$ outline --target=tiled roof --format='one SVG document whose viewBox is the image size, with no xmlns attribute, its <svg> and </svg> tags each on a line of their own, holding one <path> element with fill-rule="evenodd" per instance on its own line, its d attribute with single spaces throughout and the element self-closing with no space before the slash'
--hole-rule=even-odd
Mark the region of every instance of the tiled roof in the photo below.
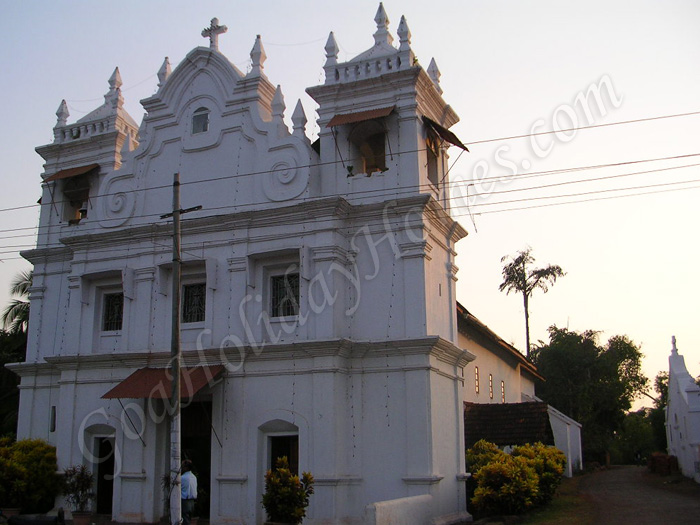
<svg viewBox="0 0 700 525">
<path fill-rule="evenodd" d="M 514 347 L 505 341 L 466 309 L 466 308 L 457 301 L 458 327 L 459 331 L 470 338 L 477 339 L 479 343 L 489 350 L 495 352 L 503 358 L 520 364 L 521 370 L 526 372 L 536 379 L 544 380 L 537 370 L 536 366 Z"/>
<path fill-rule="evenodd" d="M 554 444 L 553 435 L 549 419 L 547 403 L 538 402 L 513 403 L 501 404 L 478 404 L 465 402 L 464 418 L 465 428 L 465 445 L 468 449 L 481 439 L 485 439 L 499 446 L 516 445 L 538 442 L 550 445 Z"/>
</svg>

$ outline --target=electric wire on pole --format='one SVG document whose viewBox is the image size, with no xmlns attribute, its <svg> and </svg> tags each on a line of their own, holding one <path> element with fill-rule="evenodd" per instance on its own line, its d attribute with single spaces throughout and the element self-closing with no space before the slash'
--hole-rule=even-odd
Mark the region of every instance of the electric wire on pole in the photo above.
<svg viewBox="0 0 700 525">
<path fill-rule="evenodd" d="M 180 367 L 181 369 L 180 330 L 181 289 L 181 257 L 180 253 L 181 243 L 180 215 L 186 213 L 202 209 L 202 205 L 184 209 L 180 208 L 180 174 L 175 172 L 173 183 L 173 212 L 161 216 L 162 219 L 173 217 L 173 249 L 172 272 L 172 323 L 171 346 L 171 373 L 172 377 L 170 431 L 170 477 L 171 481 L 170 502 L 170 525 L 180 525 L 182 516 L 180 483 L 181 479 L 181 409 L 180 404 L 181 394 Z"/>
</svg>

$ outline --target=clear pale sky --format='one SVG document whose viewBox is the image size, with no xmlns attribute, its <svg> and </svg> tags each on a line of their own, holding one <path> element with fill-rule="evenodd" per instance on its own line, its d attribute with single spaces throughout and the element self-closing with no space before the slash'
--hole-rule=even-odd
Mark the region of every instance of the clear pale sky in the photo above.
<svg viewBox="0 0 700 525">
<path fill-rule="evenodd" d="M 531 303 L 532 341 L 546 339 L 548 325 L 601 331 L 601 339 L 625 333 L 643 348 L 645 373 L 651 378 L 666 368 L 673 334 L 692 374 L 700 374 L 700 281 L 697 270 L 700 253 L 697 230 L 700 225 L 700 165 L 642 174 L 638 172 L 700 163 L 700 156 L 630 164 L 634 161 L 700 154 L 700 114 L 536 136 L 534 147 L 530 138 L 506 138 L 544 131 L 700 112 L 700 3 L 695 1 L 543 1 L 445 0 L 438 2 L 388 0 L 384 2 L 393 36 L 403 13 L 412 33 L 412 47 L 424 68 L 434 56 L 442 73 L 443 97 L 462 118 L 452 129 L 471 148 L 450 169 L 456 198 L 453 212 L 470 234 L 458 244 L 458 298 L 468 309 L 514 346 L 524 348 L 522 298 L 500 293 L 501 257 L 531 245 L 538 264 L 557 263 L 568 273 L 545 295 L 537 292 Z M 214 16 L 230 29 L 220 39 L 220 50 L 244 72 L 256 34 L 260 34 L 268 57 L 264 71 L 273 83 L 283 85 L 288 121 L 297 98 L 301 98 L 310 121 L 306 131 L 316 134 L 314 104 L 303 88 L 323 83 L 324 43 L 332 29 L 341 48 L 340 60 L 347 60 L 372 46 L 376 0 L 347 2 L 299 0 L 240 1 L 41 1 L 23 2 L 0 0 L 0 90 L 5 118 L 0 130 L 2 148 L 0 210 L 37 203 L 43 162 L 33 148 L 50 142 L 60 100 L 67 99 L 71 123 L 101 104 L 114 66 L 120 66 L 127 111 L 139 122 L 143 114 L 139 100 L 155 93 L 157 71 L 166 55 L 175 67 L 193 47 L 209 44 L 199 34 Z M 31 247 L 35 233 L 31 228 L 37 224 L 38 207 L 0 212 L 0 303 L 5 305 L 10 278 L 29 264 L 19 259 L 18 250 Z M 602 112 L 591 96 L 589 116 L 576 97 L 604 79 Z M 540 172 L 624 162 L 620 166 L 531 176 Z M 450 149 L 451 161 L 457 160 L 458 150 Z"/>
</svg>

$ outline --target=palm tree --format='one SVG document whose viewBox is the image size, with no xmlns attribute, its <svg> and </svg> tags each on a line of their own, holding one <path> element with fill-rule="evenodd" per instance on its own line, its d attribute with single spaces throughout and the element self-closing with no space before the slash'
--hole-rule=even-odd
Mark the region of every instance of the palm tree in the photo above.
<svg viewBox="0 0 700 525">
<path fill-rule="evenodd" d="M 7 305 L 0 318 L 6 330 L 11 333 L 22 333 L 26 332 L 29 319 L 29 290 L 32 284 L 32 280 L 33 274 L 32 270 L 24 270 L 15 276 L 10 288 L 11 295 L 17 296 Z"/>
<path fill-rule="evenodd" d="M 550 285 L 554 284 L 557 278 L 566 275 L 559 265 L 550 265 L 544 268 L 529 269 L 535 260 L 531 253 L 531 247 L 525 249 L 518 252 L 515 257 L 511 257 L 511 261 L 504 265 L 502 270 L 503 280 L 499 287 L 499 291 L 505 291 L 508 295 L 511 291 L 522 293 L 525 313 L 526 351 L 526 356 L 530 358 L 529 311 L 529 299 L 535 289 L 540 288 L 545 294 L 548 290 Z M 500 259 L 503 264 L 510 258 L 505 256 Z"/>
</svg>

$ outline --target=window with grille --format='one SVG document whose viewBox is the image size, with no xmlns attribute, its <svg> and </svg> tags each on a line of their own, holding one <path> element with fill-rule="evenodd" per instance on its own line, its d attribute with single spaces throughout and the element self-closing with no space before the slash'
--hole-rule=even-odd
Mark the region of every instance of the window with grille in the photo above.
<svg viewBox="0 0 700 525">
<path fill-rule="evenodd" d="M 505 391 L 505 385 L 504 381 L 501 381 L 501 399 L 502 403 L 504 403 L 506 402 Z"/>
<path fill-rule="evenodd" d="M 493 399 L 494 395 L 493 388 L 493 381 L 492 374 L 489 374 L 489 395 L 490 399 Z"/>
<path fill-rule="evenodd" d="M 206 285 L 203 283 L 187 284 L 183 286 L 182 295 L 182 323 L 189 323 L 204 322 L 205 318 L 206 304 Z"/>
<path fill-rule="evenodd" d="M 479 394 L 480 385 L 479 382 L 479 368 L 477 367 L 475 367 L 475 393 L 478 394 Z"/>
<path fill-rule="evenodd" d="M 102 331 L 117 331 L 122 329 L 124 296 L 122 292 L 115 293 L 105 293 L 103 297 L 103 316 Z"/>
<path fill-rule="evenodd" d="M 270 281 L 271 317 L 281 317 L 298 315 L 299 311 L 299 273 L 287 273 L 285 274 L 272 276 Z"/>
</svg>

